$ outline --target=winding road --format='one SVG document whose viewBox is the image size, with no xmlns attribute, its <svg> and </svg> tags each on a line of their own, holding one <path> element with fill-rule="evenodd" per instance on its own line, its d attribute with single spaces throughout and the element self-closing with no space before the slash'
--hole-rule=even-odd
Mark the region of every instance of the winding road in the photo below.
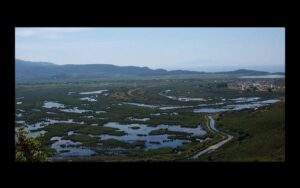
<svg viewBox="0 0 300 188">
<path fill-rule="evenodd" d="M 134 92 L 138 90 L 143 89 L 141 88 L 137 88 L 130 90 L 127 92 L 127 96 L 128 95 L 132 97 L 136 97 L 137 96 L 133 95 L 133 91 Z"/>
<path fill-rule="evenodd" d="M 190 159 L 196 159 L 200 156 L 206 153 L 212 152 L 213 151 L 219 148 L 225 144 L 226 143 L 233 139 L 233 136 L 230 135 L 226 133 L 220 131 L 216 129 L 215 124 L 215 120 L 211 117 L 213 116 L 208 116 L 209 120 L 209 126 L 206 126 L 212 131 L 218 133 L 224 137 L 222 138 L 226 138 L 226 139 L 219 142 L 213 145 L 212 145 L 205 149 L 193 155 Z"/>
</svg>

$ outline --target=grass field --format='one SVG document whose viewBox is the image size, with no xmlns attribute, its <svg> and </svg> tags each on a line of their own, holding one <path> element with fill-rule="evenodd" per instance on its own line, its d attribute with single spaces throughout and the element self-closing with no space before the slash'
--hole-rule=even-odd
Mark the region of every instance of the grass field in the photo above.
<svg viewBox="0 0 300 188">
<path fill-rule="evenodd" d="M 205 161 L 285 161 L 285 103 L 281 102 L 273 105 L 261 108 L 255 111 L 251 110 L 236 112 L 229 112 L 223 113 L 221 117 L 217 121 L 217 127 L 221 130 L 226 132 L 234 136 L 233 140 L 218 150 L 209 154 L 203 156 L 198 160 Z"/>
</svg>

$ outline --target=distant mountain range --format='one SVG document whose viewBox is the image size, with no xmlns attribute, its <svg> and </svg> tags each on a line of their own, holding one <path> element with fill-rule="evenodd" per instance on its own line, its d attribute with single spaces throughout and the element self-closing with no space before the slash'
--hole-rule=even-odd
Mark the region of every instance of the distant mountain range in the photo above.
<svg viewBox="0 0 300 188">
<path fill-rule="evenodd" d="M 151 69 L 147 67 L 127 66 L 119 66 L 108 64 L 94 64 L 74 65 L 70 64 L 66 65 L 58 65 L 53 63 L 45 62 L 34 62 L 15 59 L 15 74 L 16 82 L 26 82 L 53 81 L 61 81 L 88 80 L 133 79 L 164 77 L 170 78 L 179 76 L 196 77 L 201 75 L 212 74 L 219 74 L 234 75 L 238 76 L 243 75 L 267 75 L 272 73 L 261 71 L 250 70 L 242 69 L 234 71 L 222 72 L 211 73 L 205 72 L 193 71 L 177 70 L 169 71 L 162 69 Z M 278 74 L 285 74 L 283 73 L 275 73 Z"/>
</svg>

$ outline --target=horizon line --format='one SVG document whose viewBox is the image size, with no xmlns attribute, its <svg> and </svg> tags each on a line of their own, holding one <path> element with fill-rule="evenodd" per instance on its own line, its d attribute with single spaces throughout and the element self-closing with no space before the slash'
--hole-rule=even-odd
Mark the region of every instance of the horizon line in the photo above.
<svg viewBox="0 0 300 188">
<path fill-rule="evenodd" d="M 251 68 L 239 67 L 233 68 L 229 70 L 219 71 L 211 71 L 197 70 L 183 69 L 179 68 L 169 69 L 169 70 L 165 68 L 152 68 L 148 66 L 144 66 L 128 65 L 120 65 L 105 63 L 97 63 L 79 64 L 60 64 L 54 63 L 50 61 L 38 60 L 35 61 L 31 60 L 26 60 L 18 58 L 15 58 L 15 60 L 17 60 L 35 63 L 48 63 L 53 64 L 58 66 L 71 65 L 111 65 L 119 67 L 132 67 L 147 68 L 153 70 L 157 70 L 162 69 L 168 71 L 184 71 L 199 72 L 209 73 L 228 72 L 241 70 L 256 71 L 258 71 L 270 73 L 285 73 L 285 66 L 283 66 L 284 70 L 282 71 L 270 71 L 255 69 Z M 214 66 L 208 67 L 210 66 L 204 66 L 204 68 L 211 68 L 216 67 L 218 66 Z M 234 67 L 229 65 L 227 66 L 224 67 Z M 270 65 L 269 65 L 270 67 L 275 65 Z M 276 65 L 277 66 L 282 66 L 280 65 Z"/>
</svg>

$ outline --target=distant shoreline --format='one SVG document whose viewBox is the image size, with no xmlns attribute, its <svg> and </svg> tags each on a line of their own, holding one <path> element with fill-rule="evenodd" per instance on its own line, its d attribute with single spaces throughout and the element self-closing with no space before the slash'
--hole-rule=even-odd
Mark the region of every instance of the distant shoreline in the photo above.
<svg viewBox="0 0 300 188">
<path fill-rule="evenodd" d="M 251 76 L 241 76 L 238 78 L 285 78 L 285 75 L 253 75 Z"/>
</svg>

